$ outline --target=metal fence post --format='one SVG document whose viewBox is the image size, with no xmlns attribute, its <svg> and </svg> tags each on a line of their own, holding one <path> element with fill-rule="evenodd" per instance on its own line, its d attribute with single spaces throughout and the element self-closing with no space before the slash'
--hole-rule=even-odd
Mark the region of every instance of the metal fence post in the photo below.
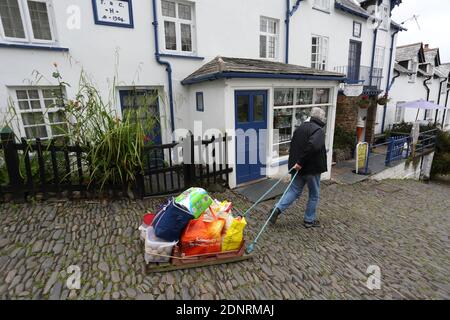
<svg viewBox="0 0 450 320">
<path fill-rule="evenodd" d="M 3 148 L 4 153 L 4 157 L 9 179 L 9 184 L 13 187 L 18 189 L 23 184 L 23 180 L 20 175 L 19 156 L 17 150 L 13 131 L 8 127 L 4 127 L 0 133 L 0 137 Z"/>
</svg>

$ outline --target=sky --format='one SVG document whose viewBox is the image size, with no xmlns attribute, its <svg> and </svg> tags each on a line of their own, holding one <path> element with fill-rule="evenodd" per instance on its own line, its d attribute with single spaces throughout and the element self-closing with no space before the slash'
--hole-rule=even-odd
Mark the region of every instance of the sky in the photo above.
<svg viewBox="0 0 450 320">
<path fill-rule="evenodd" d="M 414 20 L 407 21 L 404 25 L 408 30 L 400 33 L 398 40 L 399 45 L 409 44 L 419 42 L 428 43 L 431 48 L 439 47 L 442 64 L 450 61 L 450 0 L 403 0 L 402 4 L 394 9 L 392 16 L 395 22 L 400 23 L 410 18 L 414 15 L 418 15 L 419 28 Z"/>
</svg>

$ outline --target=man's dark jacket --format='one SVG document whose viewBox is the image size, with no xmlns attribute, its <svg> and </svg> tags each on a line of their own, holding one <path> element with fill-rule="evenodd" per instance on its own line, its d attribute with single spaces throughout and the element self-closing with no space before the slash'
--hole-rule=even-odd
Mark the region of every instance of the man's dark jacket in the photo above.
<svg viewBox="0 0 450 320">
<path fill-rule="evenodd" d="M 295 164 L 299 164 L 302 168 L 299 173 L 301 175 L 316 175 L 327 171 L 327 154 L 325 144 L 325 134 L 323 128 L 326 125 L 320 120 L 312 116 L 310 121 L 304 123 L 298 128 L 295 131 L 291 142 L 289 158 L 289 168 L 295 167 Z"/>
</svg>

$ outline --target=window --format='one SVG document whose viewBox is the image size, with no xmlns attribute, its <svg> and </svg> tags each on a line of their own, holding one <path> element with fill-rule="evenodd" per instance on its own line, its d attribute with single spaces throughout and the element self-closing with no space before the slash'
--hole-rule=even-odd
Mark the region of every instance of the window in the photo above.
<svg viewBox="0 0 450 320">
<path fill-rule="evenodd" d="M 404 121 L 405 108 L 400 108 L 399 105 L 401 105 L 405 103 L 404 101 L 401 101 L 397 102 L 395 113 L 395 123 L 400 123 Z"/>
<path fill-rule="evenodd" d="M 193 53 L 194 51 L 194 5 L 188 2 L 170 1 L 161 0 L 161 7 L 163 19 L 164 41 L 164 50 L 185 53 Z"/>
<path fill-rule="evenodd" d="M 315 9 L 321 10 L 326 12 L 330 12 L 330 0 L 314 0 L 313 7 Z"/>
<path fill-rule="evenodd" d="M 0 0 L 0 32 L 4 40 L 11 41 L 16 41 L 28 43 L 45 43 L 54 42 L 55 40 L 53 28 L 53 23 L 51 17 L 51 6 L 49 0 L 37 0 L 33 1 L 29 0 Z"/>
<path fill-rule="evenodd" d="M 359 22 L 354 21 L 353 24 L 353 37 L 360 38 L 361 38 L 362 26 L 363 25 Z"/>
<path fill-rule="evenodd" d="M 276 20 L 264 17 L 260 17 L 260 58 L 264 58 L 275 59 L 277 58 L 278 50 L 278 21 Z"/>
<path fill-rule="evenodd" d="M 274 131 L 273 142 L 273 157 L 278 158 L 288 156 L 289 152 L 291 138 L 296 128 L 309 119 L 312 108 L 317 106 L 322 108 L 327 112 L 330 105 L 330 88 L 278 88 L 274 90 L 274 103 L 273 126 Z"/>
<path fill-rule="evenodd" d="M 33 88 L 19 89 L 15 90 L 15 94 L 18 110 L 22 123 L 23 133 L 27 139 L 31 139 L 40 138 L 45 139 L 64 135 L 68 129 L 66 117 L 62 107 L 58 100 L 57 87 L 40 88 L 32 87 Z"/>
<path fill-rule="evenodd" d="M 311 63 L 311 67 L 320 70 L 326 70 L 327 65 L 328 47 L 328 37 L 319 36 L 313 35 L 312 38 L 312 44 Z"/>
<path fill-rule="evenodd" d="M 196 110 L 200 112 L 203 112 L 204 110 L 204 99 L 203 92 L 197 92 L 196 95 Z"/>
<path fill-rule="evenodd" d="M 377 46 L 375 52 L 374 68 L 383 69 L 384 65 L 385 57 L 385 48 L 380 46 Z"/>
<path fill-rule="evenodd" d="M 412 73 L 408 76 L 409 82 L 414 83 L 416 82 L 417 76 L 418 67 L 418 63 L 414 61 L 410 61 L 409 65 L 408 66 L 408 71 L 409 69 Z"/>
<path fill-rule="evenodd" d="M 382 20 L 380 27 L 380 28 L 385 30 L 389 30 L 390 22 L 390 17 L 389 10 L 388 6 L 384 5 L 381 5 L 379 9 L 380 13 L 380 17 Z"/>
</svg>

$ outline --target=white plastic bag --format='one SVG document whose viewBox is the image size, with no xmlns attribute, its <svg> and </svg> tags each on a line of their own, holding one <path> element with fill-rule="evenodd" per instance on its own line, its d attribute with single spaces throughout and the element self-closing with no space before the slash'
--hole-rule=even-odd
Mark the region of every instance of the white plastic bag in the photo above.
<svg viewBox="0 0 450 320">
<path fill-rule="evenodd" d="M 173 248 L 179 241 L 172 242 L 168 242 L 156 237 L 153 227 L 149 226 L 147 230 L 145 242 L 145 256 L 144 256 L 146 263 L 169 262 L 172 254 Z"/>
</svg>

